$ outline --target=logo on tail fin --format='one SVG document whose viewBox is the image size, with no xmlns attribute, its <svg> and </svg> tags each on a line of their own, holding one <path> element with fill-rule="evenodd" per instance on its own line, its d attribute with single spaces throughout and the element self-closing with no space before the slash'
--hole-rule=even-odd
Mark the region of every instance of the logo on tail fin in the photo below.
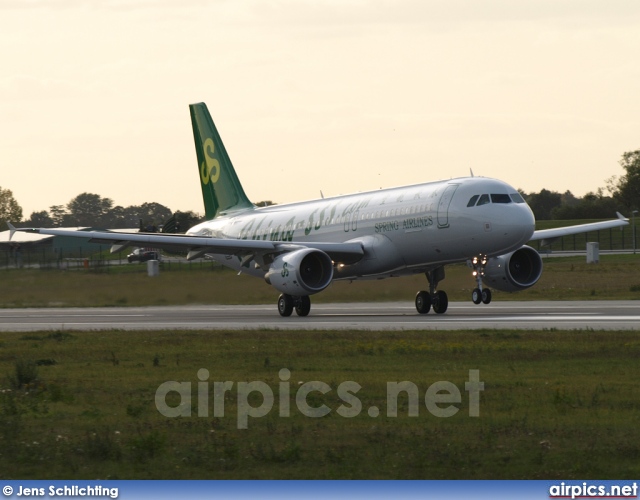
<svg viewBox="0 0 640 500">
<path fill-rule="evenodd" d="M 203 146 L 205 161 L 200 164 L 200 174 L 202 183 L 205 185 L 210 181 L 214 184 L 218 181 L 220 174 L 220 165 L 218 160 L 212 156 L 215 152 L 215 146 L 213 141 L 211 138 L 207 138 L 204 143 Z"/>
<path fill-rule="evenodd" d="M 206 217 L 211 220 L 219 215 L 239 210 L 251 209 L 255 207 L 247 197 L 238 178 L 222 141 L 204 102 L 190 105 L 190 111 L 196 149 L 198 174 L 200 178 Z"/>
</svg>

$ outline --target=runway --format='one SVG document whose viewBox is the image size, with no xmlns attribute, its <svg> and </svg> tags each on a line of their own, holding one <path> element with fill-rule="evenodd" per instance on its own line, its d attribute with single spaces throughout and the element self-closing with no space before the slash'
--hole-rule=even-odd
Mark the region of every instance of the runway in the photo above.
<svg viewBox="0 0 640 500">
<path fill-rule="evenodd" d="M 86 308 L 0 309 L 0 331 L 13 331 L 26 332 L 60 330 L 66 331 L 199 329 L 204 330 L 274 329 L 285 330 L 467 330 L 490 329 L 627 330 L 640 330 L 640 301 L 546 301 L 542 302 L 495 302 L 489 305 L 475 305 L 469 302 L 451 302 L 445 315 L 418 315 L 412 303 L 401 302 L 324 304 L 313 304 L 311 313 L 306 319 L 293 315 L 288 318 L 279 317 L 275 304 L 265 305 L 230 306 L 212 305 L 129 308 Z"/>
</svg>

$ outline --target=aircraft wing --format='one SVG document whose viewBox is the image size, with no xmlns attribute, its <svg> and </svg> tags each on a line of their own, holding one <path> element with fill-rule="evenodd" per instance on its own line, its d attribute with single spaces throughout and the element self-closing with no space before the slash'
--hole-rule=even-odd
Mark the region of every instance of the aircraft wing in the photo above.
<svg viewBox="0 0 640 500">
<path fill-rule="evenodd" d="M 541 245 L 547 245 L 552 243 L 559 238 L 570 235 L 583 233 L 624 226 L 629 224 L 628 219 L 619 213 L 617 214 L 618 219 L 599 222 L 549 229 L 535 231 L 530 241 L 541 240 Z"/>
<path fill-rule="evenodd" d="M 85 231 L 39 228 L 21 228 L 17 229 L 10 225 L 12 233 L 18 231 L 58 236 L 75 237 L 88 239 L 92 243 L 111 244 L 111 252 L 115 253 L 129 246 L 148 247 L 164 249 L 170 251 L 179 251 L 188 252 L 187 256 L 189 260 L 201 257 L 207 253 L 238 256 L 280 254 L 303 248 L 311 248 L 323 251 L 335 262 L 351 264 L 360 260 L 365 253 L 361 243 L 295 242 L 285 242 L 261 240 L 224 239 L 205 236 L 185 235 L 173 235 L 158 233 L 126 233 L 106 231 Z"/>
</svg>

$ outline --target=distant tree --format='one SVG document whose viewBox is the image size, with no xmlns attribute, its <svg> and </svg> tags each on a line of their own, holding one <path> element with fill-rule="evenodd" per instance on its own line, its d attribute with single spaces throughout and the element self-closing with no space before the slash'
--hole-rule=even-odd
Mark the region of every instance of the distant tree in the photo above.
<svg viewBox="0 0 640 500">
<path fill-rule="evenodd" d="M 110 209 L 104 218 L 104 227 L 111 229 L 133 228 L 137 227 L 137 214 L 132 212 L 129 208 L 125 208 L 119 205 L 118 205 Z"/>
<path fill-rule="evenodd" d="M 619 209 L 615 200 L 610 196 L 605 196 L 602 187 L 596 193 L 590 192 L 586 194 L 583 198 L 577 199 L 577 203 L 571 205 L 565 204 L 552 210 L 552 218 L 558 220 L 612 218 Z"/>
<path fill-rule="evenodd" d="M 622 158 L 619 163 L 624 168 L 626 173 L 618 179 L 613 178 L 608 181 L 610 191 L 612 191 L 614 198 L 628 211 L 636 210 L 640 209 L 640 150 L 628 152 L 623 153 Z"/>
<path fill-rule="evenodd" d="M 579 204 L 581 200 L 581 199 L 574 196 L 572 192 L 568 190 L 566 192 L 561 195 L 561 205 L 564 206 L 575 206 Z"/>
<path fill-rule="evenodd" d="M 136 228 L 143 222 L 144 227 L 160 225 L 173 214 L 171 210 L 165 206 L 155 202 L 145 203 L 139 206 L 123 207 L 119 205 L 114 207 L 111 198 L 104 198 L 99 195 L 90 193 L 82 193 L 70 201 L 66 206 L 60 205 L 51 206 L 49 212 L 44 211 L 32 214 L 33 225 L 39 227 L 82 226 L 113 229 Z"/>
<path fill-rule="evenodd" d="M 47 211 L 40 211 L 38 212 L 32 212 L 30 218 L 24 222 L 24 226 L 29 227 L 37 227 L 50 228 L 55 226 L 54 222 Z"/>
<path fill-rule="evenodd" d="M 167 207 L 159 203 L 153 202 L 145 203 L 139 206 L 134 205 L 125 208 L 118 206 L 111 210 L 110 228 L 140 228 L 145 230 L 162 225 L 172 214 L 171 210 Z"/>
<path fill-rule="evenodd" d="M 264 200 L 266 201 L 261 201 L 254 204 L 258 207 L 263 207 L 275 205 L 277 204 L 275 203 L 270 200 Z"/>
<path fill-rule="evenodd" d="M 173 215 L 171 210 L 167 207 L 158 203 L 152 202 L 150 203 L 143 203 L 138 209 L 139 219 L 142 219 L 144 225 L 161 225 L 164 221 L 168 219 Z"/>
<path fill-rule="evenodd" d="M 98 227 L 108 227 L 109 219 L 108 215 L 114 202 L 108 198 L 103 198 L 99 195 L 90 193 L 82 193 L 70 201 L 67 205 L 68 215 L 65 222 L 71 225 L 77 226 Z"/>
<path fill-rule="evenodd" d="M 550 220 L 552 217 L 552 210 L 555 208 L 560 206 L 562 201 L 562 194 L 543 189 L 538 193 L 532 193 L 526 196 L 526 200 L 533 212 L 537 220 Z"/>
<path fill-rule="evenodd" d="M 140 220 L 144 218 L 144 210 L 139 206 L 132 205 L 124 208 L 120 206 L 115 207 L 112 211 L 114 221 L 110 227 L 115 228 L 138 228 L 140 224 Z"/>
<path fill-rule="evenodd" d="M 3 231 L 6 227 L 6 222 L 13 222 L 17 223 L 21 221 L 23 214 L 22 209 L 15 199 L 11 190 L 0 187 L 0 223 Z"/>
<path fill-rule="evenodd" d="M 66 209 L 63 205 L 53 205 L 55 206 L 50 206 L 49 211 L 49 216 L 52 220 L 55 227 L 61 227 L 65 225 L 65 220 L 68 215 Z"/>
</svg>

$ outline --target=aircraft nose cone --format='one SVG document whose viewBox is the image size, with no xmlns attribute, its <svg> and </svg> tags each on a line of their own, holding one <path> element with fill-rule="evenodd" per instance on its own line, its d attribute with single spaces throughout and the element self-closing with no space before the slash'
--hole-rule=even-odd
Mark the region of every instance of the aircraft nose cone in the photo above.
<svg viewBox="0 0 640 500">
<path fill-rule="evenodd" d="M 531 238 L 535 230 L 535 219 L 533 214 L 529 207 L 525 206 L 515 212 L 511 218 L 509 225 L 509 230 L 514 237 L 518 237 L 522 245 L 528 242 Z"/>
</svg>

